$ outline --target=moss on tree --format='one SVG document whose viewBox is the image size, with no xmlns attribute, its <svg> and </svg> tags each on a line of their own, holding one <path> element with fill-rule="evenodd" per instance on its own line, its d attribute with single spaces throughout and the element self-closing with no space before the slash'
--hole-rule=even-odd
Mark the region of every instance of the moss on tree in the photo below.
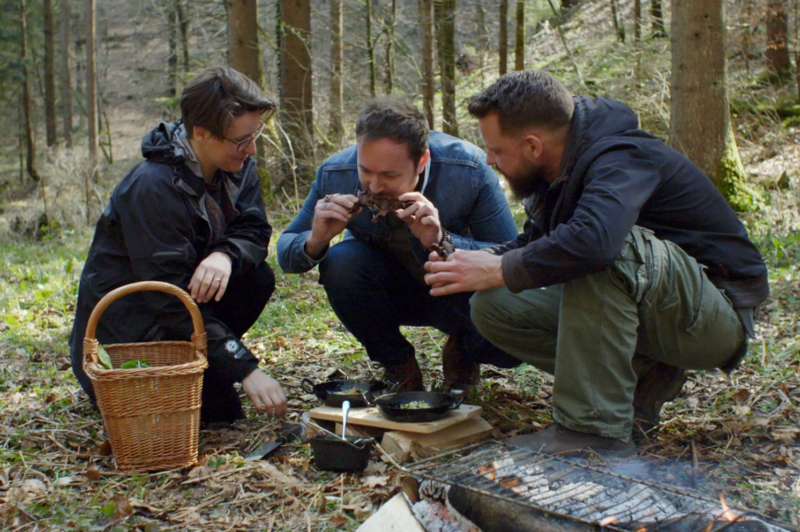
<svg viewBox="0 0 800 532">
<path fill-rule="evenodd" d="M 717 165 L 716 175 L 714 177 L 715 184 L 732 207 L 738 212 L 747 212 L 754 211 L 759 205 L 763 204 L 763 195 L 757 188 L 747 181 L 744 169 L 732 131 L 730 131 L 726 150 Z"/>
</svg>

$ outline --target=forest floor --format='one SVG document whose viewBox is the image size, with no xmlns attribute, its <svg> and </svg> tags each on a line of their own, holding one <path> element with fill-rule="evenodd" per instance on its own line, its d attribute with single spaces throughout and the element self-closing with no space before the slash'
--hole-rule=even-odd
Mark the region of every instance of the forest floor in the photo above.
<svg viewBox="0 0 800 532">
<path fill-rule="evenodd" d="M 264 441 L 272 440 L 282 423 L 258 415 L 246 400 L 248 418 L 229 428 L 200 431 L 200 464 L 186 469 L 146 474 L 116 472 L 99 413 L 91 407 L 71 373 L 67 344 L 80 273 L 90 239 L 89 231 L 57 233 L 38 242 L 18 240 L 0 247 L 3 267 L 0 276 L 0 525 L 5 530 L 282 530 L 352 530 L 399 489 L 399 472 L 376 455 L 365 473 L 336 474 L 316 469 L 308 443 L 289 444 L 265 461 L 245 462 L 242 458 Z M 715 498 L 724 493 L 728 504 L 756 509 L 776 519 L 797 525 L 800 512 L 800 291 L 800 188 L 794 171 L 800 160 L 800 133 L 786 135 L 773 150 L 750 154 L 748 171 L 765 185 L 787 171 L 793 176 L 787 189 L 772 188 L 761 210 L 743 218 L 770 267 L 772 293 L 760 316 L 758 335 L 745 362 L 730 377 L 720 372 L 693 372 L 680 398 L 665 407 L 661 426 L 640 443 L 637 464 L 651 470 L 657 481 L 694 488 Z M 290 400 L 290 423 L 318 402 L 299 387 L 302 377 L 321 382 L 336 368 L 352 376 L 373 375 L 363 349 L 335 318 L 315 273 L 285 276 L 275 264 L 273 248 L 269 261 L 277 276 L 277 291 L 245 341 L 285 388 Z M 524 365 L 511 371 L 484 367 L 481 385 L 472 401 L 484 407 L 484 416 L 495 428 L 493 436 L 500 441 L 519 430 L 540 429 L 550 424 L 551 378 Z M 440 352 L 444 339 L 437 330 L 410 327 L 407 332 L 417 349 L 429 386 L 441 379 Z M 285 213 L 272 213 L 271 218 L 278 231 L 289 220 Z"/>
</svg>

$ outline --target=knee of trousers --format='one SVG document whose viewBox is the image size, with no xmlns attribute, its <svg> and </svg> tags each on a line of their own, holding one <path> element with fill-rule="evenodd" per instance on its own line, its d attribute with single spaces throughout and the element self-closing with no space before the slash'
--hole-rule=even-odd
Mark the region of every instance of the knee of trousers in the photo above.
<svg viewBox="0 0 800 532">
<path fill-rule="evenodd" d="M 323 261 L 319 264 L 320 282 L 327 290 L 352 290 L 355 286 L 375 280 L 377 271 L 382 269 L 382 260 L 379 253 L 366 244 L 355 240 L 346 240 L 331 247 Z"/>
<path fill-rule="evenodd" d="M 507 289 L 501 288 L 496 288 L 490 290 L 475 292 L 470 299 L 470 318 L 475 327 L 482 336 L 491 342 L 492 339 L 506 321 L 502 316 L 508 313 L 502 308 L 501 301 L 503 293 Z"/>
<path fill-rule="evenodd" d="M 276 282 L 275 274 L 266 262 L 262 262 L 258 266 L 244 274 L 233 278 L 230 283 L 226 292 L 226 297 L 235 299 L 248 303 L 244 303 L 248 306 L 260 306 L 259 313 L 266 305 L 271 296 L 275 290 Z"/>
</svg>

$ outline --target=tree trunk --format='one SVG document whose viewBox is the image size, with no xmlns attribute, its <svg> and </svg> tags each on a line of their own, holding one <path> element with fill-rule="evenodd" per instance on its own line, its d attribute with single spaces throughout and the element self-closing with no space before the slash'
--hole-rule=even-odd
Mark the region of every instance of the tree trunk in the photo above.
<svg viewBox="0 0 800 532">
<path fill-rule="evenodd" d="M 641 0 L 634 0 L 634 39 L 635 43 L 641 43 Z"/>
<path fill-rule="evenodd" d="M 501 76 L 507 73 L 508 65 L 507 57 L 508 55 L 508 0 L 500 0 L 499 9 L 499 22 L 500 26 L 499 31 L 499 75 Z"/>
<path fill-rule="evenodd" d="M 526 36 L 525 15 L 525 0 L 517 0 L 516 5 L 516 17 L 515 40 L 515 70 L 520 71 L 524 70 L 525 40 Z"/>
<path fill-rule="evenodd" d="M 747 190 L 744 171 L 732 131 L 726 78 L 727 70 L 725 51 L 725 19 L 724 0 L 672 0 L 671 40 L 672 54 L 670 144 L 689 158 L 708 175 L 735 209 L 748 210 L 753 207 L 753 198 Z"/>
<path fill-rule="evenodd" d="M 257 0 L 227 0 L 228 28 L 228 56 L 229 66 L 253 80 L 261 87 L 263 87 L 263 72 L 259 47 L 258 36 L 257 11 Z"/>
<path fill-rule="evenodd" d="M 777 83 L 791 71 L 791 64 L 788 47 L 788 8 L 786 0 L 769 0 L 767 14 L 766 31 L 767 29 L 766 54 L 770 68 L 776 75 L 773 79 Z"/>
<path fill-rule="evenodd" d="M 423 85 L 422 90 L 424 113 L 426 117 L 430 128 L 434 129 L 434 96 L 435 92 L 434 81 L 433 56 L 433 0 L 419 0 L 421 33 L 422 33 L 422 79 Z"/>
<path fill-rule="evenodd" d="M 90 170 L 90 176 L 96 183 L 99 178 L 99 150 L 98 127 L 98 110 L 96 62 L 95 0 L 87 0 L 86 7 L 87 24 L 86 29 L 86 104 L 88 127 L 88 137 Z M 87 184 L 87 221 L 89 216 L 89 193 Z"/>
<path fill-rule="evenodd" d="M 27 170 L 28 174 L 33 180 L 38 182 L 40 178 L 36 168 L 36 150 L 34 138 L 34 133 L 32 121 L 32 108 L 30 82 L 30 69 L 28 53 L 27 26 L 27 11 L 26 0 L 20 0 L 21 47 L 21 61 L 23 69 L 23 116 L 25 134 L 27 157 Z"/>
<path fill-rule="evenodd" d="M 63 54 L 62 63 L 60 72 L 61 96 L 61 103 L 63 126 L 64 141 L 67 148 L 72 148 L 72 106 L 70 52 L 71 17 L 70 0 L 60 0 L 61 30 L 61 46 Z"/>
<path fill-rule="evenodd" d="M 397 0 L 391 0 L 391 8 L 390 17 L 386 24 L 387 28 L 386 57 L 387 72 L 386 83 L 386 90 L 387 94 L 392 94 L 394 86 L 395 53 L 394 49 L 395 41 L 395 34 L 394 30 L 396 22 L 397 12 Z"/>
<path fill-rule="evenodd" d="M 654 38 L 659 38 L 667 36 L 667 33 L 663 15 L 662 3 L 661 0 L 651 0 L 651 7 L 652 29 Z"/>
<path fill-rule="evenodd" d="M 177 81 L 178 59 L 178 20 L 177 5 L 180 0 L 173 0 L 167 5 L 168 13 L 168 47 L 169 51 L 168 60 L 168 80 L 169 84 L 168 93 L 169 96 L 176 96 L 178 92 Z"/>
<path fill-rule="evenodd" d="M 435 0 L 434 4 L 439 54 L 440 75 L 442 88 L 442 113 L 443 121 L 442 132 L 458 137 L 458 127 L 455 104 L 455 8 L 456 0 Z"/>
<path fill-rule="evenodd" d="M 45 76 L 45 106 L 46 128 L 46 141 L 49 148 L 57 145 L 56 102 L 56 88 L 55 79 L 56 75 L 55 58 L 55 28 L 53 0 L 44 0 L 45 47 L 45 56 L 44 60 Z"/>
<path fill-rule="evenodd" d="M 372 0 L 365 0 L 366 42 L 368 57 L 368 64 L 370 79 L 370 94 L 373 99 L 377 96 L 376 79 L 376 70 L 374 49 L 374 45 L 372 37 Z"/>
<path fill-rule="evenodd" d="M 620 17 L 619 8 L 617 0 L 610 0 L 611 7 L 612 11 L 612 16 L 617 36 L 619 42 L 624 43 L 625 41 L 625 32 L 624 25 Z"/>
<path fill-rule="evenodd" d="M 330 0 L 331 32 L 331 75 L 330 88 L 331 92 L 330 113 L 330 134 L 332 143 L 337 150 L 340 146 L 344 135 L 343 122 L 343 88 L 342 84 L 343 64 L 343 42 L 342 29 L 343 23 L 342 0 Z"/>
<path fill-rule="evenodd" d="M 183 5 L 183 0 L 175 0 L 176 4 L 176 10 L 180 29 L 183 58 L 183 70 L 185 74 L 189 72 L 191 68 L 190 63 L 190 58 L 188 36 L 189 22 L 186 11 Z"/>
<path fill-rule="evenodd" d="M 280 0 L 280 16 L 283 23 L 280 38 L 280 89 L 281 109 L 280 120 L 291 144 L 286 146 L 291 158 L 289 168 L 285 168 L 283 181 L 279 184 L 279 188 L 285 191 L 293 191 L 295 197 L 299 199 L 301 184 L 304 189 L 313 179 L 315 165 L 313 150 L 312 78 L 311 47 L 311 7 L 310 0 Z"/>
</svg>

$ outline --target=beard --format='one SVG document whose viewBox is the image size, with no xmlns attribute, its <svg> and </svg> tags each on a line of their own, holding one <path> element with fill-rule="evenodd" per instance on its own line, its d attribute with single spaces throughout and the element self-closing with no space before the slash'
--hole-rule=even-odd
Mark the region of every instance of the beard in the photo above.
<svg viewBox="0 0 800 532">
<path fill-rule="evenodd" d="M 518 172 L 508 173 L 503 172 L 507 182 L 515 198 L 521 201 L 541 191 L 543 186 L 549 186 L 549 182 L 547 178 L 547 168 L 543 165 L 538 165 L 532 164 L 526 168 L 522 169 Z"/>
</svg>

